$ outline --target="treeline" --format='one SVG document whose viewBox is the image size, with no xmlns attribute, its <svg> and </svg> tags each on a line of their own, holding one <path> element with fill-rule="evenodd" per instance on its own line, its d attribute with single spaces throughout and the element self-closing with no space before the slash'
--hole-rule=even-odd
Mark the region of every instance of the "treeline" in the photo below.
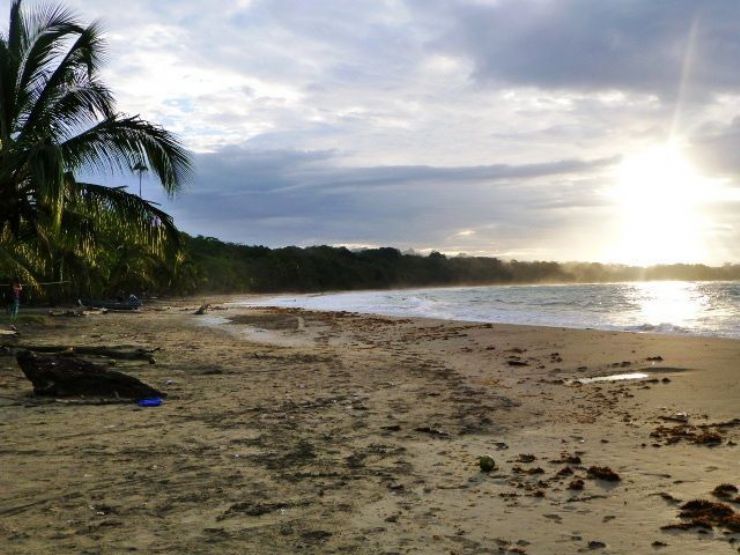
<svg viewBox="0 0 740 555">
<path fill-rule="evenodd" d="M 213 238 L 180 233 L 179 254 L 173 264 L 162 264 L 142 250 L 123 248 L 112 249 L 109 254 L 115 259 L 97 257 L 92 265 L 84 264 L 62 284 L 43 287 L 26 286 L 26 302 L 62 302 L 86 297 L 99 298 L 124 298 L 131 293 L 146 296 L 163 296 L 220 293 L 257 292 L 305 292 L 435 286 L 531 283 L 573 283 L 651 280 L 725 281 L 740 280 L 740 264 L 717 267 L 682 264 L 655 266 L 646 268 L 594 263 L 574 263 L 506 261 L 494 257 L 446 256 L 437 252 L 426 255 L 402 252 L 390 247 L 360 250 L 327 246 L 270 248 L 229 243 Z M 54 281 L 55 275 L 39 275 L 39 280 Z M 0 284 L 9 282 L 10 276 L 0 275 Z"/>
<path fill-rule="evenodd" d="M 446 256 L 435 251 L 427 256 L 403 252 L 391 247 L 360 250 L 350 250 L 344 247 L 317 246 L 302 248 L 293 246 L 274 249 L 261 246 L 248 246 L 225 242 L 209 237 L 193 237 L 183 234 L 182 239 L 187 259 L 179 271 L 180 281 L 168 285 L 175 293 L 266 292 L 296 291 L 305 292 L 467 284 L 561 283 L 651 280 L 740 280 L 740 265 L 727 265 L 720 267 L 682 264 L 655 266 L 647 268 L 593 263 L 574 263 L 506 261 L 492 257 Z"/>
</svg>

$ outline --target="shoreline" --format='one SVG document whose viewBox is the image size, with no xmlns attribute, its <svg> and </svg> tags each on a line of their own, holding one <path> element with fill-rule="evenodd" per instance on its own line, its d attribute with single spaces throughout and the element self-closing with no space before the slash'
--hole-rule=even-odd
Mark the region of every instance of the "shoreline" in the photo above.
<svg viewBox="0 0 740 555">
<path fill-rule="evenodd" d="M 740 418 L 738 413 L 740 342 L 733 339 L 479 323 L 288 309 L 238 308 L 224 304 L 239 296 L 225 295 L 206 299 L 218 308 L 208 315 L 229 318 L 233 323 L 202 327 L 192 314 L 203 297 L 154 303 L 139 314 L 46 319 L 45 323 L 23 325 L 18 343 L 160 347 L 155 365 L 118 361 L 116 368 L 166 390 L 170 397 L 161 408 L 143 409 L 128 405 L 72 405 L 29 398 L 30 386 L 10 357 L 0 357 L 0 464 L 11 471 L 0 475 L 0 539 L 11 553 L 148 552 L 227 553 L 502 553 L 557 554 L 596 550 L 602 553 L 736 553 L 740 535 L 718 526 L 706 535 L 699 530 L 661 530 L 662 526 L 681 523 L 679 505 L 694 498 L 718 501 L 710 491 L 736 479 Z M 570 380 L 646 370 L 647 379 L 577 384 Z M 591 477 L 590 467 L 610 467 L 622 480 L 614 483 Z M 696 443 L 696 430 L 716 430 L 721 442 L 714 446 Z M 492 456 L 497 467 L 490 473 L 480 472 L 478 456 Z M 581 479 L 583 490 L 570 488 Z"/>
<path fill-rule="evenodd" d="M 583 323 L 557 320 L 575 311 L 597 318 L 604 311 L 576 310 L 581 307 L 565 308 L 559 312 L 539 311 L 537 315 L 544 315 L 544 322 L 532 321 L 531 312 L 537 309 L 536 303 L 520 311 L 512 310 L 508 315 L 500 316 L 509 309 L 490 306 L 490 316 L 467 317 L 462 313 L 443 316 L 432 312 L 425 314 L 410 306 L 405 308 L 401 303 L 384 311 L 371 310 L 365 306 L 367 302 L 347 303 L 343 306 L 324 306 L 308 303 L 304 301 L 319 298 L 336 298 L 346 296 L 368 295 L 389 296 L 400 293 L 417 292 L 422 295 L 430 291 L 463 291 L 473 289 L 489 289 L 498 285 L 493 286 L 457 287 L 443 287 L 400 289 L 347 291 L 320 293 L 282 293 L 257 295 L 250 299 L 231 301 L 230 306 L 238 307 L 299 309 L 330 312 L 352 312 L 369 316 L 411 318 L 427 318 L 452 322 L 489 323 L 496 325 L 514 325 L 581 330 L 594 330 L 611 332 L 648 333 L 681 337 L 716 337 L 740 340 L 740 328 L 727 328 L 728 324 L 719 329 L 704 329 L 693 327 L 687 322 L 662 321 L 656 324 L 648 321 L 625 323 L 592 322 L 586 318 Z M 621 282 L 612 284 L 561 284 L 562 288 L 574 285 L 627 285 L 641 282 Z M 663 305 L 678 302 L 670 299 L 658 299 Z M 464 301 L 452 299 L 461 307 L 466 306 Z M 612 312 L 627 317 L 628 313 L 616 310 Z M 725 284 L 740 284 L 740 282 L 715 282 Z M 379 297 L 377 304 L 383 304 L 384 299 Z M 699 282 L 671 282 L 666 283 L 701 283 Z M 655 307 L 648 303 L 652 312 Z M 506 303 L 497 299 L 493 302 Z M 513 303 L 518 307 L 522 303 Z M 639 309 L 645 311 L 644 307 Z"/>
<path fill-rule="evenodd" d="M 361 317 L 390 319 L 391 320 L 410 320 L 422 322 L 430 322 L 454 325 L 484 325 L 489 324 L 496 327 L 511 327 L 545 331 L 550 330 L 616 333 L 621 334 L 632 334 L 642 336 L 649 336 L 679 338 L 714 339 L 733 341 L 740 341 L 740 337 L 731 336 L 693 333 L 688 331 L 683 333 L 675 332 L 659 332 L 651 330 L 642 331 L 614 328 L 574 327 L 562 325 L 547 325 L 525 324 L 506 322 L 495 322 L 483 320 L 469 320 L 449 318 L 442 318 L 431 316 L 416 316 L 347 310 L 315 309 L 299 307 L 291 307 L 272 305 L 252 305 L 228 302 L 223 304 L 230 305 L 235 309 L 256 310 L 271 310 L 304 311 L 310 313 L 322 313 L 327 315 L 348 314 Z M 214 323 L 214 326 L 229 325 L 227 321 Z"/>
</svg>

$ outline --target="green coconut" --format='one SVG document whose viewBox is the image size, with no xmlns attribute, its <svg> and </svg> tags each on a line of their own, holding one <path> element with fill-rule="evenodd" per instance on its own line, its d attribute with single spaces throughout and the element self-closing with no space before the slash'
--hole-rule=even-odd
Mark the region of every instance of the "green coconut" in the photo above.
<svg viewBox="0 0 740 555">
<path fill-rule="evenodd" d="M 487 455 L 479 456 L 478 463 L 480 468 L 482 472 L 490 472 L 496 468 L 496 464 L 493 458 Z"/>
</svg>

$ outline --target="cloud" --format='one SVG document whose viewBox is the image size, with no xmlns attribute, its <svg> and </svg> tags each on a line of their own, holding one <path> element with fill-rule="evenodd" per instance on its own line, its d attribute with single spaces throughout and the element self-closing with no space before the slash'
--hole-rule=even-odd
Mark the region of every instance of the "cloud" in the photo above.
<svg viewBox="0 0 740 555">
<path fill-rule="evenodd" d="M 456 22 L 436 44 L 440 49 L 471 57 L 475 64 L 474 75 L 478 81 L 584 91 L 615 90 L 648 93 L 673 98 L 684 92 L 713 93 L 738 90 L 740 83 L 737 61 L 740 54 L 740 36 L 737 32 L 737 22 L 740 18 L 740 4 L 732 0 L 697 2 L 693 0 L 676 0 L 669 2 L 648 2 L 637 0 L 501 0 L 497 2 L 442 2 L 446 14 Z M 418 0 L 414 3 L 422 11 L 426 4 Z"/>
<path fill-rule="evenodd" d="M 604 259 L 598 245 L 618 228 L 619 214 L 608 194 L 619 161 L 670 139 L 679 139 L 700 169 L 724 180 L 727 192 L 738 186 L 740 141 L 740 4 L 735 0 L 352 0 L 230 0 L 158 2 L 147 0 L 65 0 L 88 19 L 102 18 L 109 44 L 105 77 L 125 113 L 138 114 L 177 133 L 196 154 L 197 176 L 187 191 L 172 203 L 145 183 L 147 193 L 162 201 L 185 230 L 236 241 L 271 245 L 324 243 L 367 244 L 562 259 Z M 740 260 L 737 204 L 728 202 L 708 212 L 726 248 L 713 261 Z M 43 4 L 42 0 L 24 0 L 27 5 Z"/>
<path fill-rule="evenodd" d="M 435 248 L 450 251 L 483 252 L 490 254 L 512 250 L 522 241 L 534 241 L 550 231 L 566 224 L 573 214 L 583 213 L 588 220 L 604 208 L 597 180 L 585 181 L 583 175 L 598 176 L 613 164 L 614 160 L 568 160 L 546 164 L 518 165 L 494 165 L 482 167 L 341 167 L 342 157 L 332 152 L 264 151 L 242 147 L 231 147 L 198 156 L 199 177 L 192 189 L 172 203 L 160 198 L 185 230 L 245 243 L 262 243 L 274 246 L 289 244 L 390 244 L 405 248 Z M 461 221 L 466 223 L 464 233 L 460 232 Z"/>
<path fill-rule="evenodd" d="M 307 175 L 304 180 L 294 185 L 295 188 L 320 187 L 324 189 L 359 190 L 360 187 L 366 189 L 372 187 L 396 187 L 404 185 L 418 185 L 428 183 L 436 183 L 451 187 L 464 182 L 474 182 L 485 183 L 528 179 L 539 177 L 578 173 L 611 166 L 617 158 L 609 158 L 590 161 L 568 160 L 546 163 L 518 165 L 499 164 L 483 166 L 455 167 L 409 166 L 387 166 L 355 168 L 326 169 L 317 175 Z"/>
</svg>

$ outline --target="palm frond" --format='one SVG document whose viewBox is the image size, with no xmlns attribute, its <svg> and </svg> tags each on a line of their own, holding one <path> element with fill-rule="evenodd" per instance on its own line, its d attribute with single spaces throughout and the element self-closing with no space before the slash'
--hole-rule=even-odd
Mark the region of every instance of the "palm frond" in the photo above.
<svg viewBox="0 0 740 555">
<path fill-rule="evenodd" d="M 40 81 L 54 69 L 49 67 L 56 57 L 62 54 L 65 46 L 65 38 L 83 33 L 83 28 L 75 19 L 71 12 L 61 7 L 46 7 L 42 6 L 26 18 L 27 45 L 23 52 L 16 87 L 19 92 Z"/>
<path fill-rule="evenodd" d="M 17 275 L 25 282 L 34 286 L 38 285 L 35 275 L 34 269 L 37 271 L 41 269 L 42 265 L 40 257 L 34 257 L 33 249 L 27 245 L 15 241 L 6 228 L 0 231 L 0 274 L 5 275 Z"/>
<path fill-rule="evenodd" d="M 70 168 L 87 167 L 105 171 L 129 172 L 132 167 L 143 160 L 156 175 L 169 195 L 175 193 L 188 178 L 192 170 L 189 154 L 180 144 L 176 137 L 163 128 L 145 121 L 137 116 L 131 117 L 112 116 L 78 135 L 67 140 L 61 146 Z"/>
<path fill-rule="evenodd" d="M 123 187 L 107 187 L 95 184 L 75 182 L 74 187 L 85 207 L 92 212 L 99 222 L 108 219 L 120 228 L 130 230 L 138 239 L 142 239 L 149 245 L 160 249 L 164 252 L 173 253 L 180 247 L 180 238 L 171 216 L 148 201 L 142 199 L 137 195 L 126 192 Z"/>
<path fill-rule="evenodd" d="M 46 130 L 40 135 L 50 136 L 56 141 L 62 142 L 79 133 L 80 129 L 97 124 L 101 118 L 110 117 L 113 113 L 113 96 L 110 90 L 100 82 L 85 79 L 71 87 L 47 106 L 42 115 L 34 120 L 37 128 Z"/>
<path fill-rule="evenodd" d="M 49 140 L 36 144 L 29 154 L 26 161 L 29 177 L 28 187 L 33 191 L 37 204 L 48 207 L 52 216 L 50 223 L 53 231 L 58 231 L 61 224 L 61 216 L 64 206 L 64 164 L 61 150 L 58 145 Z"/>
<path fill-rule="evenodd" d="M 11 52 L 20 52 L 26 47 L 28 32 L 26 26 L 26 21 L 21 10 L 21 0 L 13 0 L 10 10 L 8 33 L 8 47 Z M 21 63 L 18 58 L 17 63 Z"/>
<path fill-rule="evenodd" d="M 18 128 L 22 129 L 19 141 L 25 141 L 29 136 L 42 135 L 49 129 L 50 118 L 54 116 L 50 111 L 51 106 L 68 93 L 93 80 L 98 68 L 103 49 L 103 43 L 97 22 L 85 28 L 70 24 L 56 32 L 45 35 L 53 45 L 57 45 L 57 50 L 50 48 L 47 58 L 34 66 L 35 71 L 23 85 L 24 102 L 19 113 Z M 76 40 L 54 67 L 49 61 L 56 62 L 62 53 L 59 46 L 63 37 L 77 35 Z M 111 96 L 97 106 L 103 117 L 113 114 L 113 100 Z M 91 119 L 97 119 L 93 110 Z"/>
</svg>

